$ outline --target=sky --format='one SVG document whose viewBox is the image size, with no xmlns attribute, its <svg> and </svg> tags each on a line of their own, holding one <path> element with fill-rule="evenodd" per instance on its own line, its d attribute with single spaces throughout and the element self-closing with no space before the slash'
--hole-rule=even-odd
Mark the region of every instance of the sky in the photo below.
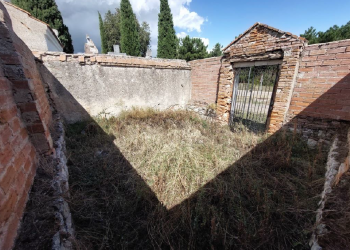
<svg viewBox="0 0 350 250">
<path fill-rule="evenodd" d="M 255 23 L 260 22 L 297 35 L 301 34 L 312 25 L 318 31 L 324 31 L 334 25 L 342 25 L 350 21 L 350 0 L 337 0 L 331 1 L 327 0 L 252 0 L 248 1 L 224 0 L 168 0 L 172 13 L 176 32 L 179 37 L 189 36 L 201 38 L 210 51 L 217 42 L 224 46 L 228 45 L 235 37 L 241 34 Z M 103 15 L 109 10 L 113 11 L 120 6 L 120 0 L 56 0 L 65 22 L 72 36 L 75 53 L 83 52 L 87 33 L 99 49 L 101 45 L 97 11 Z M 152 55 L 156 57 L 158 29 L 159 0 L 130 0 L 134 12 L 140 22 L 145 21 L 150 24 L 151 32 L 151 41 Z"/>
</svg>

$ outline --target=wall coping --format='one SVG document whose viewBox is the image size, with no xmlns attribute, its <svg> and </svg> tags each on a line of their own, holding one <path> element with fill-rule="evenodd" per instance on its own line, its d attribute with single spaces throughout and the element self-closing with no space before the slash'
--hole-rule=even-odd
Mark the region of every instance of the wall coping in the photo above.
<svg viewBox="0 0 350 250">
<path fill-rule="evenodd" d="M 32 51 L 35 57 L 43 62 L 55 61 L 66 62 L 74 62 L 78 63 L 82 65 L 96 65 L 107 66 L 128 67 L 145 68 L 168 69 L 191 70 L 191 65 L 184 60 L 172 59 L 148 58 L 128 56 L 120 56 L 101 54 L 67 54 L 63 52 L 48 52 Z"/>
<path fill-rule="evenodd" d="M 343 39 L 345 40 L 331 41 L 333 42 L 320 43 L 312 44 L 305 46 L 305 48 L 309 47 L 318 46 L 322 46 L 331 44 L 335 44 L 345 42 L 350 42 L 350 39 Z"/>
<path fill-rule="evenodd" d="M 200 59 L 194 60 L 187 62 L 191 65 L 192 64 L 206 62 L 216 61 L 222 58 L 222 56 L 217 56 L 219 57 L 213 57 Z"/>
</svg>

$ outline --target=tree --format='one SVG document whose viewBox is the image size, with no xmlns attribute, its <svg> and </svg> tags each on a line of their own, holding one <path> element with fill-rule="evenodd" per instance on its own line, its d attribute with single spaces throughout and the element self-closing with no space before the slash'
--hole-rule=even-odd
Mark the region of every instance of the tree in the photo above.
<svg viewBox="0 0 350 250">
<path fill-rule="evenodd" d="M 315 28 L 311 26 L 309 29 L 304 32 L 305 33 L 300 35 L 300 36 L 306 38 L 309 42 L 311 44 L 317 43 L 318 37 L 317 38 L 317 33 Z"/>
<path fill-rule="evenodd" d="M 105 32 L 104 28 L 104 24 L 100 13 L 98 11 L 99 23 L 100 32 L 101 40 L 101 51 L 102 49 L 101 53 L 104 54 L 106 54 L 108 52 L 107 49 L 107 44 Z"/>
<path fill-rule="evenodd" d="M 64 24 L 63 19 L 55 1 L 56 0 L 12 0 L 13 4 L 27 11 L 32 15 L 42 21 L 50 25 L 50 26 L 58 31 L 60 42 L 62 43 L 64 52 L 69 53 L 74 53 L 74 49 L 68 27 Z"/>
<path fill-rule="evenodd" d="M 110 11 L 109 11 L 105 14 L 104 23 L 103 21 L 104 26 L 104 30 L 106 41 L 106 48 L 107 52 L 113 52 L 113 45 L 120 45 L 120 40 L 121 36 L 120 29 L 120 20 L 121 22 L 120 13 L 120 9 L 117 8 L 115 13 L 114 14 Z"/>
<path fill-rule="evenodd" d="M 179 39 L 180 44 L 179 45 L 178 58 L 181 59 L 188 61 L 206 58 L 208 55 L 207 50 L 207 46 L 204 45 L 203 41 L 199 38 L 191 38 L 188 36 L 184 37 L 186 38 Z"/>
<path fill-rule="evenodd" d="M 137 19 L 135 18 L 135 14 L 134 14 L 130 3 L 129 0 L 121 0 L 120 8 L 121 16 L 120 29 L 121 33 L 121 37 L 120 41 L 121 49 L 122 52 L 132 56 L 139 56 L 140 54 L 140 39 L 138 29 Z"/>
<path fill-rule="evenodd" d="M 172 59 L 176 58 L 176 46 L 177 38 L 175 32 L 173 21 L 173 19 L 169 5 L 167 0 L 160 0 L 160 10 L 158 24 L 158 42 L 157 57 L 160 58 L 165 58 Z"/>
<path fill-rule="evenodd" d="M 312 26 L 308 29 L 302 34 L 299 36 L 304 37 L 309 41 L 309 44 L 322 43 L 330 42 L 335 41 L 347 39 L 350 39 L 350 20 L 347 24 L 343 25 L 340 27 L 336 25 L 332 26 L 327 31 L 323 32 L 322 31 L 316 32 L 316 29 L 312 27 Z"/>
<path fill-rule="evenodd" d="M 121 13 L 119 8 L 117 8 L 115 13 L 108 11 L 105 15 L 103 22 L 105 36 L 106 42 L 106 52 L 108 51 L 113 52 L 113 45 L 121 45 L 121 33 L 120 29 L 121 25 Z M 135 15 L 134 15 L 137 25 L 137 31 L 139 35 L 140 41 L 140 55 L 145 56 L 151 40 L 150 37 L 150 30 L 148 22 L 144 22 L 140 25 Z"/>
<path fill-rule="evenodd" d="M 146 22 L 142 22 L 141 27 L 139 24 L 139 28 L 140 46 L 140 55 L 143 57 L 147 56 L 146 55 L 147 50 L 149 47 L 151 39 L 150 36 L 150 28 L 148 23 Z"/>
<path fill-rule="evenodd" d="M 222 56 L 222 50 L 223 46 L 219 43 L 216 43 L 214 46 L 214 47 L 210 53 L 209 53 L 208 57 L 215 57 Z"/>
</svg>

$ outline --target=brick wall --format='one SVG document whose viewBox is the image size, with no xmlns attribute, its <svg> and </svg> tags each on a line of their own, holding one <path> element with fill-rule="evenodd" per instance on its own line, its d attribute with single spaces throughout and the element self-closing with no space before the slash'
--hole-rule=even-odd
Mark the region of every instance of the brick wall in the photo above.
<svg viewBox="0 0 350 250">
<path fill-rule="evenodd" d="M 221 57 L 214 57 L 210 58 L 192 61 L 190 62 L 191 68 L 191 80 L 192 84 L 191 97 L 191 102 L 195 103 L 196 102 L 209 104 L 216 103 L 218 86 L 219 76 L 219 72 L 221 65 Z"/>
<path fill-rule="evenodd" d="M 328 43 L 311 45 L 306 47 L 303 51 L 296 84 L 294 90 L 286 123 L 296 116 L 305 116 L 325 119 L 350 121 L 350 40 L 344 40 Z"/>
<path fill-rule="evenodd" d="M 264 24 L 256 23 L 249 29 L 235 40 L 228 46 L 224 50 L 224 56 L 222 60 L 222 67 L 220 68 L 219 87 L 217 102 L 217 112 L 220 120 L 227 123 L 229 119 L 233 86 L 234 72 L 232 64 L 243 62 L 264 61 L 278 59 L 282 60 L 282 62 L 274 105 L 269 123 L 269 132 L 274 132 L 282 127 L 289 107 L 290 100 L 294 86 L 297 72 L 300 54 L 305 44 L 305 39 L 295 36 L 288 32 L 284 32 Z"/>
<path fill-rule="evenodd" d="M 4 76 L 1 68 L 0 77 L 0 166 L 0 249 L 10 249 L 14 238 L 15 238 L 20 219 L 22 215 L 35 172 L 37 160 L 35 149 L 30 141 L 25 125 L 21 120 L 21 116 L 14 99 L 10 81 Z"/>
<path fill-rule="evenodd" d="M 49 130 L 51 119 L 51 112 L 48 100 L 37 69 L 33 55 L 26 45 L 13 33 L 10 19 L 8 13 L 0 1 L 0 153 L 0 249 L 4 250 L 11 249 L 13 244 L 33 181 L 40 154 L 49 154 L 53 152 L 51 136 Z"/>
</svg>

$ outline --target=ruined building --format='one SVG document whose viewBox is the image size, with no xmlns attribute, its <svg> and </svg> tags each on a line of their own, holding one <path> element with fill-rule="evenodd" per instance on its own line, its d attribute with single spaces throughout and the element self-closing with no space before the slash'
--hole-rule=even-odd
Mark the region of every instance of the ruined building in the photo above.
<svg viewBox="0 0 350 250">
<path fill-rule="evenodd" d="M 223 124 L 234 123 L 238 118 L 259 124 L 270 133 L 283 129 L 293 130 L 302 134 L 312 147 L 321 142 L 330 144 L 338 128 L 347 127 L 350 120 L 350 39 L 322 44 L 309 45 L 305 39 L 260 23 L 255 24 L 225 48 L 223 56 L 188 62 L 180 60 L 169 60 L 123 56 L 97 55 L 97 48 L 89 38 L 83 55 L 65 54 L 55 32 L 47 25 L 8 3 L 0 1 L 0 193 L 0 249 L 6 250 L 12 248 L 39 164 L 51 164 L 55 171 L 54 181 L 57 193 L 57 222 L 60 226 L 53 241 L 55 249 L 70 248 L 71 222 L 68 205 L 62 197 L 68 188 L 66 160 L 64 154 L 64 138 L 62 134 L 62 120 L 69 123 L 80 121 L 99 114 L 117 115 L 120 111 L 134 106 L 164 109 L 175 106 L 183 108 L 189 107 L 201 113 L 209 104 L 216 104 L 216 119 Z"/>
</svg>

